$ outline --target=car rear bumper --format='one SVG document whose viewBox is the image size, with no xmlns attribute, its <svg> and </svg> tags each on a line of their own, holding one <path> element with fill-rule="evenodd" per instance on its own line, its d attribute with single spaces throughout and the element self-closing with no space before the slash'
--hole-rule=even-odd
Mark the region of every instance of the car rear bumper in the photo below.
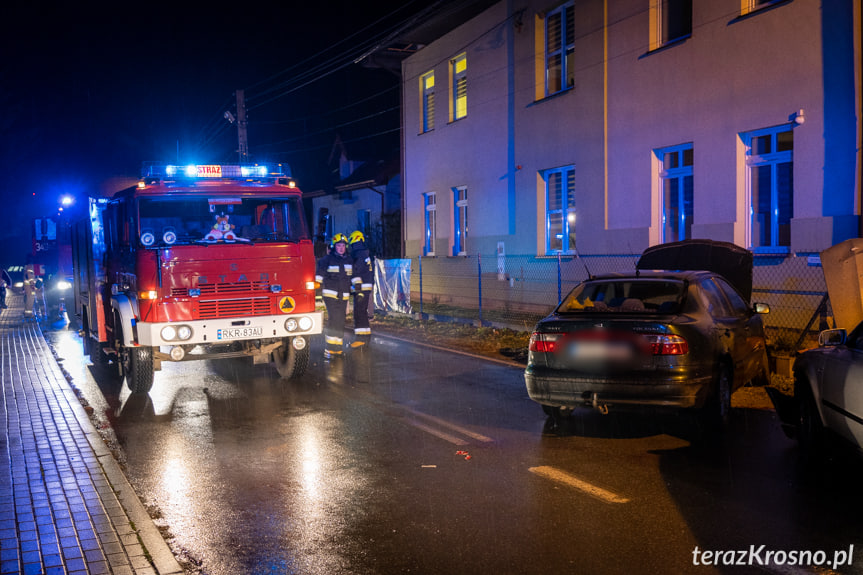
<svg viewBox="0 0 863 575">
<path fill-rule="evenodd" d="M 571 408 L 585 406 L 604 411 L 608 409 L 622 410 L 633 409 L 678 409 L 699 408 L 703 406 L 710 394 L 714 377 L 710 376 L 682 379 L 678 377 L 672 379 L 652 378 L 589 378 L 534 372 L 529 367 L 524 376 L 529 397 L 535 402 L 553 407 Z"/>
</svg>

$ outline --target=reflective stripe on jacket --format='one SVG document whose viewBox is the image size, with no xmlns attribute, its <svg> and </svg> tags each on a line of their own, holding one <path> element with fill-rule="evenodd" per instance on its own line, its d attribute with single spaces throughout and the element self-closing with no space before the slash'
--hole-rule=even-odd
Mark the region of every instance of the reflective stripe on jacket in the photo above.
<svg viewBox="0 0 863 575">
<path fill-rule="evenodd" d="M 351 247 L 351 254 L 353 261 L 353 276 L 351 280 L 356 290 L 369 291 L 373 290 L 374 274 L 372 260 L 370 253 L 364 242 L 355 242 Z"/>
<path fill-rule="evenodd" d="M 349 299 L 351 286 L 351 277 L 353 270 L 352 262 L 347 253 L 343 256 L 339 256 L 335 251 L 331 252 L 317 261 L 316 281 L 320 281 L 322 288 L 322 296 L 340 299 Z"/>
</svg>

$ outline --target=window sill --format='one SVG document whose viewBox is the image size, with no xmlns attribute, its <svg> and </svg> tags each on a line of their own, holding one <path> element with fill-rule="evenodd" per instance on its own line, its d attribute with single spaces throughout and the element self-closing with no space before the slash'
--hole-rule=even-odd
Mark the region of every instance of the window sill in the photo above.
<svg viewBox="0 0 863 575">
<path fill-rule="evenodd" d="M 434 128 L 431 129 L 423 132 L 418 133 L 417 135 L 420 136 L 430 133 L 434 131 Z"/>
<path fill-rule="evenodd" d="M 781 265 L 791 256 L 790 247 L 761 247 L 759 248 L 750 248 L 753 254 L 753 264 L 755 267 L 766 266 Z"/>
<path fill-rule="evenodd" d="M 526 108 L 529 108 L 539 104 L 547 101 L 552 100 L 570 92 L 574 91 L 574 86 L 571 86 L 562 90 L 546 96 L 542 99 L 536 100 L 527 105 Z"/>
<path fill-rule="evenodd" d="M 786 246 L 766 246 L 762 247 L 751 247 L 750 249 L 754 256 L 788 256 L 790 253 L 790 247 Z"/>
<path fill-rule="evenodd" d="M 575 253 L 569 252 L 559 252 L 557 253 L 552 253 L 540 254 L 535 257 L 538 259 L 552 259 L 556 260 L 559 256 L 562 259 L 573 259 L 577 257 Z"/>
<path fill-rule="evenodd" d="M 466 117 L 468 116 L 462 116 L 464 117 L 458 118 L 448 122 L 447 125 L 450 125 L 455 124 L 468 118 Z"/>
<path fill-rule="evenodd" d="M 728 25 L 734 24 L 738 22 L 746 20 L 753 17 L 767 12 L 773 9 L 791 2 L 793 0 L 775 0 L 774 2 L 756 8 L 744 14 L 741 14 L 730 21 Z"/>
<path fill-rule="evenodd" d="M 681 45 L 691 38 L 691 33 L 670 41 L 639 56 L 639 60 L 674 47 Z"/>
</svg>

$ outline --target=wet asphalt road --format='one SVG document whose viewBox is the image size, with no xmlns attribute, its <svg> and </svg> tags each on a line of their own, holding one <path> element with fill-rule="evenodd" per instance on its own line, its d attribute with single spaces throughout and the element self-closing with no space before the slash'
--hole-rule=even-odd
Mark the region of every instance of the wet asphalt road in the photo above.
<svg viewBox="0 0 863 575">
<path fill-rule="evenodd" d="M 131 396 L 106 367 L 94 366 L 81 357 L 81 340 L 72 329 L 46 333 L 75 385 L 95 410 L 94 418 L 116 436 L 129 480 L 169 532 L 170 544 L 192 572 L 219 574 L 263 573 L 356 574 L 681 573 L 815 573 L 813 567 L 765 562 L 766 551 L 823 551 L 829 559 L 855 545 L 851 563 L 833 569 L 841 573 L 863 573 L 863 533 L 860 458 L 839 451 L 818 467 L 803 464 L 794 443 L 784 437 L 772 412 L 737 410 L 724 438 L 704 440 L 676 418 L 649 418 L 580 412 L 563 428 L 549 434 L 545 415 L 526 396 L 521 369 L 378 337 L 369 353 L 330 366 L 316 359 L 303 379 L 285 384 L 271 367 L 233 360 L 164 364 L 148 397 Z M 694 550 L 737 551 L 764 550 L 745 559 L 757 566 L 694 566 Z M 322 355 L 317 343 L 312 357 Z"/>
</svg>

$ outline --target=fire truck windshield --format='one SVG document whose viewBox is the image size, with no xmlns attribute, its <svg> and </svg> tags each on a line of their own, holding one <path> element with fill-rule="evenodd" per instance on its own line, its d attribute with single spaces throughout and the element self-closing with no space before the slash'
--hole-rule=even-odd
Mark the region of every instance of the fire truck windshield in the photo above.
<svg viewBox="0 0 863 575">
<path fill-rule="evenodd" d="M 193 197 L 143 198 L 139 199 L 139 241 L 144 247 L 224 242 L 295 242 L 309 238 L 300 198 L 259 198 Z"/>
</svg>

